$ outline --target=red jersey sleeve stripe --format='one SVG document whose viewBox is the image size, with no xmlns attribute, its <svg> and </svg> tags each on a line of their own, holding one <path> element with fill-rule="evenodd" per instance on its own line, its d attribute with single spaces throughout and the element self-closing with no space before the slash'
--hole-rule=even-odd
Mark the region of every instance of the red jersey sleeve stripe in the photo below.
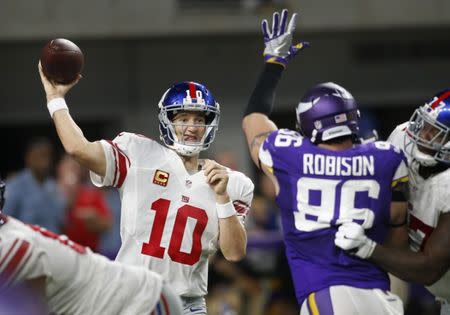
<svg viewBox="0 0 450 315">
<path fill-rule="evenodd" d="M 2 271 L 0 275 L 0 278 L 6 279 L 8 277 L 14 273 L 14 272 L 19 266 L 28 250 L 30 246 L 30 243 L 26 241 L 22 241 L 19 247 L 12 258 L 11 258 L 6 266 Z"/>
<path fill-rule="evenodd" d="M 20 265 L 13 273 L 13 274 L 8 275 L 10 276 L 10 279 L 5 279 L 5 286 L 11 285 L 10 284 L 10 282 L 14 280 L 14 276 L 25 266 L 32 255 L 30 251 L 29 253 L 27 253 L 25 258 L 24 258 L 22 263 Z"/>
<path fill-rule="evenodd" d="M 15 239 L 12 245 L 9 249 L 8 251 L 0 263 L 0 271 L 4 265 L 6 260 L 8 259 L 10 254 L 12 253 L 14 248 L 18 241 L 18 239 Z"/>
<path fill-rule="evenodd" d="M 130 167 L 131 163 L 128 157 L 116 143 L 112 142 L 112 144 L 117 150 L 117 151 L 125 157 L 128 167 L 129 165 Z"/>
<path fill-rule="evenodd" d="M 161 295 L 161 299 L 163 303 L 165 311 L 164 314 L 170 315 L 170 311 L 168 303 L 164 295 L 162 293 Z"/>
<path fill-rule="evenodd" d="M 128 168 L 129 166 L 129 160 L 127 156 L 121 151 L 115 143 L 113 143 L 113 145 L 117 151 L 118 155 L 118 160 L 119 176 L 117 184 L 117 186 L 119 189 L 122 185 L 126 177 Z"/>
<path fill-rule="evenodd" d="M 246 216 L 250 208 L 245 202 L 239 200 L 235 200 L 234 202 L 233 200 L 233 205 L 238 215 L 241 215 Z"/>
<path fill-rule="evenodd" d="M 116 185 L 116 181 L 118 170 L 119 170 L 117 160 L 118 162 L 118 153 L 116 148 L 111 140 L 107 140 L 107 141 L 112 147 L 114 155 L 115 161 L 115 166 L 114 177 L 112 183 L 113 187 L 114 186 Z"/>
</svg>

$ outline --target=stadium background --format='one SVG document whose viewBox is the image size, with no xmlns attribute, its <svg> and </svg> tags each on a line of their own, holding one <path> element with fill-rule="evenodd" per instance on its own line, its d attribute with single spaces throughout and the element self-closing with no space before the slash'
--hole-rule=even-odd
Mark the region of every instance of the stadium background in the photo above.
<svg viewBox="0 0 450 315">
<path fill-rule="evenodd" d="M 334 81 L 348 88 L 361 106 L 365 130 L 378 129 L 381 138 L 386 138 L 395 125 L 409 118 L 414 108 L 422 104 L 437 91 L 449 86 L 450 52 L 450 2 L 446 0 L 340 0 L 273 0 L 131 0 L 74 1 L 60 0 L 1 0 L 0 5 L 0 131 L 2 138 L 0 161 L 0 174 L 5 178 L 23 167 L 23 151 L 30 136 L 47 136 L 54 142 L 59 154 L 62 150 L 45 106 L 45 99 L 37 71 L 40 50 L 48 40 L 58 37 L 67 38 L 77 43 L 86 56 L 83 78 L 67 97 L 71 112 L 89 139 L 112 138 L 119 132 L 124 130 L 158 138 L 157 104 L 162 94 L 172 83 L 183 80 L 193 80 L 206 84 L 221 105 L 221 119 L 219 135 L 207 156 L 212 157 L 231 152 L 234 166 L 258 179 L 249 159 L 240 128 L 242 112 L 261 67 L 263 44 L 259 25 L 262 18 L 270 18 L 273 10 L 287 7 L 291 12 L 298 11 L 301 15 L 295 38 L 310 41 L 312 46 L 290 64 L 279 86 L 273 118 L 280 127 L 294 127 L 294 106 L 307 88 L 319 82 Z M 211 278 L 226 283 L 240 281 L 235 279 L 224 281 L 220 273 Z M 408 314 L 420 314 L 420 307 L 413 307 Z M 228 311 L 225 306 L 220 314 L 232 314 L 233 306 Z M 245 286 L 237 287 L 245 292 Z"/>
</svg>

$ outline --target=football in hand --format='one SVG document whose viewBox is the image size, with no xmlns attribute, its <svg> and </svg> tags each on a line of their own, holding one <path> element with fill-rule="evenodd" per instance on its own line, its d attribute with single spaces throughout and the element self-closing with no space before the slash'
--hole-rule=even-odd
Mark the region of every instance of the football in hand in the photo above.
<svg viewBox="0 0 450 315">
<path fill-rule="evenodd" d="M 82 52 L 78 46 L 72 42 L 66 39 L 58 38 L 59 39 L 54 39 L 47 43 L 42 50 L 40 59 L 43 72 L 48 79 L 60 84 L 69 84 L 75 80 L 81 72 L 84 64 L 84 57 Z"/>
</svg>

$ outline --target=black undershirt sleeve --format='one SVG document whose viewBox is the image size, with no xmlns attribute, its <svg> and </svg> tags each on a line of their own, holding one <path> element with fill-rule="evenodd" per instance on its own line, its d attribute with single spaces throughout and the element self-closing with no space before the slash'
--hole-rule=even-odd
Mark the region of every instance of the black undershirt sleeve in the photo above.
<svg viewBox="0 0 450 315">
<path fill-rule="evenodd" d="M 392 190 L 392 195 L 391 200 L 395 202 L 402 202 L 407 200 L 406 197 L 402 191 L 398 190 L 394 190 L 393 192 Z"/>
<path fill-rule="evenodd" d="M 244 113 L 244 117 L 248 115 L 255 112 L 264 114 L 268 115 L 272 112 L 272 108 L 275 95 L 275 89 L 277 85 L 282 73 L 284 69 L 281 65 L 266 63 L 261 74 L 258 79 L 256 85 L 250 98 Z"/>
</svg>

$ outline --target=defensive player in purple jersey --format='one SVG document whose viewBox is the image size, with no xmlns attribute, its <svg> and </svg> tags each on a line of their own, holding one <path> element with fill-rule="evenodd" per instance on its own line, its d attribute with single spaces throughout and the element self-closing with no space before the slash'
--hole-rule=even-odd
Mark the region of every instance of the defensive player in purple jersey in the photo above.
<svg viewBox="0 0 450 315">
<path fill-rule="evenodd" d="M 361 258 L 371 254 L 375 245 L 374 241 L 368 242 L 350 254 L 335 246 L 334 239 L 338 226 L 347 222 L 354 222 L 361 226 L 371 238 L 377 242 L 383 242 L 391 225 L 404 222 L 404 212 L 390 211 L 392 189 L 408 179 L 404 155 L 396 146 L 383 142 L 357 144 L 359 110 L 351 94 L 341 86 L 333 83 L 319 84 L 308 91 L 296 107 L 296 116 L 298 131 L 280 129 L 269 119 L 275 87 L 287 63 L 298 51 L 307 46 L 305 42 L 292 46 L 292 37 L 296 22 L 296 13 L 287 24 L 287 10 L 280 13 L 274 13 L 272 26 L 270 30 L 267 21 L 262 22 L 265 44 L 264 56 L 266 63 L 248 104 L 242 124 L 249 146 L 252 159 L 272 180 L 277 192 L 277 202 L 280 207 L 287 258 L 290 266 L 301 314 L 403 314 L 401 299 L 389 292 L 389 280 L 386 273 L 374 264 Z"/>
</svg>

